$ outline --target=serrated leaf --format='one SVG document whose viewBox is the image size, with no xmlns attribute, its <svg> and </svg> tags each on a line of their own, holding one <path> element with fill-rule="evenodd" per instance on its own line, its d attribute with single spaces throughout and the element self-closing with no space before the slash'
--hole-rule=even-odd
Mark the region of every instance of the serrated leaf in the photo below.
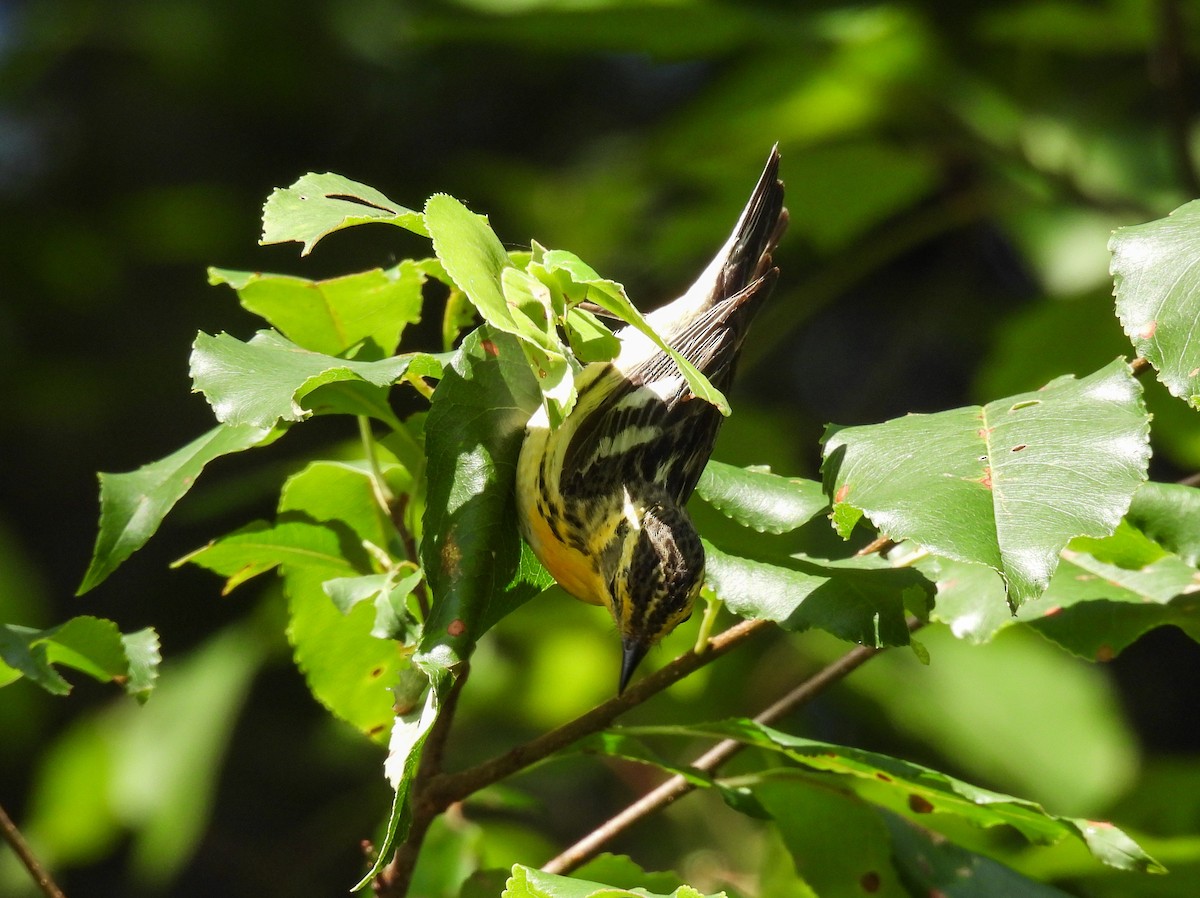
<svg viewBox="0 0 1200 898">
<path fill-rule="evenodd" d="M 458 200 L 446 194 L 435 194 L 426 202 L 425 219 L 436 254 L 446 273 L 471 301 L 489 324 L 500 330 L 512 333 L 515 328 L 501 285 L 501 273 L 512 266 L 508 253 L 489 226 L 485 217 L 472 212 Z"/>
<path fill-rule="evenodd" d="M 264 245 L 293 241 L 303 243 L 302 255 L 307 255 L 321 238 L 337 230 L 356 225 L 378 222 L 396 225 L 423 236 L 428 236 L 421 214 L 395 203 L 375 189 L 339 175 L 330 173 L 308 173 L 287 188 L 276 188 L 267 199 L 263 211 L 263 231 L 260 243 Z"/>
<path fill-rule="evenodd" d="M 1117 313 L 1123 328 L 1139 355 L 1151 363 L 1172 395 L 1183 399 L 1195 408 L 1200 408 L 1200 201 L 1193 201 L 1172 212 L 1169 217 L 1144 224 L 1116 229 L 1109 243 Z"/>
<path fill-rule="evenodd" d="M 246 425 L 220 425 L 165 458 L 128 473 L 103 473 L 99 474 L 101 511 L 99 531 L 90 565 L 76 594 L 83 594 L 100 583 L 156 532 L 164 517 L 192 486 L 207 464 L 220 456 L 262 445 L 272 435 L 269 428 Z"/>
<path fill-rule="evenodd" d="M 370 344 L 369 358 L 378 359 L 393 355 L 405 326 L 419 322 L 425 274 L 419 263 L 407 260 L 394 268 L 373 270 L 321 281 L 283 275 L 233 271 L 209 268 L 209 284 L 227 284 L 237 291 L 240 303 L 247 310 L 262 317 L 294 343 L 306 349 L 330 355 L 338 355 L 364 342 Z"/>
<path fill-rule="evenodd" d="M 1050 844 L 1068 837 L 1081 839 L 1099 860 L 1116 868 L 1144 872 L 1165 872 L 1163 867 L 1111 824 L 1049 814 L 1035 802 L 984 789 L 926 767 L 881 754 L 794 736 L 750 720 L 731 720 L 691 726 L 642 726 L 621 728 L 632 735 L 667 735 L 729 739 L 782 754 L 801 767 L 824 774 L 837 774 L 840 785 L 876 805 L 934 827 L 943 814 L 980 827 L 1007 825 L 1034 844 Z"/>
<path fill-rule="evenodd" d="M 331 527 L 305 519 L 292 518 L 274 522 L 258 521 L 252 522 L 227 535 L 218 538 L 174 562 L 172 566 L 192 563 L 226 577 L 227 581 L 222 592 L 226 594 L 247 581 L 290 561 L 300 565 L 314 565 L 340 569 L 346 562 L 346 543 L 341 533 Z M 358 557 L 365 562 L 361 552 Z"/>
<path fill-rule="evenodd" d="M 406 682 L 401 685 L 402 691 L 419 696 L 428 675 L 428 687 L 420 701 L 396 714 L 389 741 L 388 755 L 385 761 L 385 775 L 396 791 L 382 841 L 376 848 L 377 857 L 370 870 L 350 891 L 359 891 L 371 883 L 390 862 L 396 845 L 406 838 L 412 821 L 412 792 L 423 748 L 453 681 L 449 671 L 427 662 L 423 670 L 409 668 L 402 672 Z"/>
<path fill-rule="evenodd" d="M 696 485 L 696 491 L 705 501 L 738 523 L 761 532 L 776 534 L 785 533 L 800 527 L 829 507 L 829 503 L 819 482 L 776 475 L 767 471 L 738 467 L 710 460 Z"/>
<path fill-rule="evenodd" d="M 311 553 L 289 550 L 280 560 L 289 609 L 288 638 L 293 646 L 295 658 L 314 696 L 330 710 L 374 739 L 383 739 L 394 718 L 392 689 L 398 686 L 410 649 L 394 641 L 371 636 L 376 616 L 374 607 L 362 603 L 343 615 L 326 593 L 323 585 L 330 580 L 374 573 L 364 542 L 387 548 L 395 536 L 378 505 L 367 465 L 316 461 L 288 480 L 280 496 L 280 518 L 292 531 L 288 538 L 312 538 Z M 389 478 L 408 476 L 396 466 L 384 472 Z M 292 522 L 308 523 L 310 530 L 292 529 Z"/>
<path fill-rule="evenodd" d="M 988 565 L 1005 576 L 1009 604 L 1014 608 L 1044 592 L 1058 563 L 1058 553 L 1073 536 L 1106 536 L 1115 529 L 1145 475 L 1149 456 L 1148 418 L 1140 401 L 1140 389 L 1125 363 L 1118 360 L 1087 378 L 1059 377 L 1043 389 L 987 404 L 928 415 L 910 415 L 878 425 L 828 430 L 826 435 L 823 468 L 827 490 L 834 498 L 834 520 L 844 537 L 858 515 L 864 513 L 879 530 L 896 540 L 911 539 L 939 555 Z"/>
<path fill-rule="evenodd" d="M 1143 567 L 1130 569 L 1107 563 L 1087 553 L 1067 549 L 1046 593 L 1039 601 L 1022 606 L 1014 617 L 1001 608 L 1002 583 L 989 569 L 942 559 L 921 566 L 938 579 L 938 598 L 933 617 L 948 624 L 956 635 L 978 643 L 990 640 L 1000 629 L 1016 623 L 1026 624 L 1074 654 L 1090 660 L 1109 661 L 1143 635 L 1158 626 L 1174 625 L 1200 642 L 1200 572 L 1172 554 Z"/>
<path fill-rule="evenodd" d="M 544 253 L 541 264 L 547 272 L 566 272 L 574 283 L 587 288 L 585 298 L 627 323 L 669 354 L 676 363 L 694 396 L 712 404 L 726 416 L 731 413 L 728 401 L 695 366 L 667 344 L 630 300 L 621 284 L 601 277 L 577 256 L 565 251 L 555 250 Z"/>
<path fill-rule="evenodd" d="M 910 640 L 905 617 L 906 600 L 920 608 L 927 604 L 934 589 L 922 574 L 910 569 L 894 569 L 881 559 L 870 556 L 833 561 L 799 558 L 778 564 L 726 554 L 705 541 L 707 583 L 734 613 L 747 618 L 772 620 L 789 630 L 802 631 L 812 626 L 851 642 L 876 647 L 908 644 Z"/>
<path fill-rule="evenodd" d="M 410 565 L 406 565 L 408 572 L 404 573 L 402 568 L 386 573 L 334 579 L 325 582 L 322 587 L 338 609 L 347 615 L 356 604 L 370 600 L 375 610 L 375 621 L 370 634 L 378 639 L 397 639 L 406 643 L 411 634 L 417 632 L 417 625 L 407 608 L 407 600 L 424 575 L 420 569 L 413 571 Z"/>
<path fill-rule="evenodd" d="M 506 885 L 502 898 L 727 898 L 725 891 L 706 896 L 688 885 L 682 885 L 668 895 L 660 893 L 652 893 L 640 888 L 635 891 L 610 886 L 600 883 L 547 873 L 517 864 L 512 869 L 512 874 Z"/>
<path fill-rule="evenodd" d="M 436 653 L 444 665 L 465 659 L 486 626 L 514 608 L 515 597 L 502 591 L 516 572 L 521 550 L 515 522 L 514 486 L 517 461 L 527 420 L 541 399 L 515 339 L 482 327 L 466 339 L 435 390 L 426 424 L 427 476 L 428 487 L 422 558 L 434 600 L 421 649 L 423 654 Z"/>
<path fill-rule="evenodd" d="M 149 628 L 124 636 L 113 621 L 91 616 L 78 616 L 51 628 L 40 630 L 9 624 L 0 624 L 0 684 L 6 685 L 22 675 L 53 694 L 64 695 L 71 691 L 71 686 L 55 669 L 54 664 L 79 671 L 101 682 L 117 682 L 140 701 L 144 701 L 155 681 L 160 660 L 157 634 Z"/>
<path fill-rule="evenodd" d="M 423 353 L 413 353 L 370 362 L 343 359 L 301 348 L 275 331 L 260 331 L 248 342 L 242 342 L 227 334 L 212 336 L 202 333 L 196 337 L 191 358 L 193 390 L 204 394 L 219 420 L 231 426 L 242 425 L 269 427 L 280 421 L 299 421 L 309 414 L 302 404 L 308 395 L 319 387 L 336 382 L 359 381 L 379 387 L 390 385 L 411 370 L 423 376 L 437 376 L 441 367 L 436 357 Z"/>
</svg>

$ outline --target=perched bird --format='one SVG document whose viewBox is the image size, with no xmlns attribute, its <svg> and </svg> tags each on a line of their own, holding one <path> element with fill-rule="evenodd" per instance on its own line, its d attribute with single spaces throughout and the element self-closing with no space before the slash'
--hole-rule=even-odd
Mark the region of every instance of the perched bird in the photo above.
<svg viewBox="0 0 1200 898">
<path fill-rule="evenodd" d="M 518 466 L 517 500 L 521 531 L 539 559 L 567 592 L 583 601 L 608 607 L 624 644 L 619 686 L 622 692 L 648 649 L 688 617 L 704 579 L 704 553 L 699 536 L 684 508 L 710 456 L 723 417 L 715 406 L 693 395 L 673 359 L 632 326 L 616 331 L 621 347 L 614 360 L 586 365 L 576 376 L 577 402 L 557 429 L 551 430 L 544 410 L 529 420 Z M 722 391 L 729 386 L 747 328 L 779 275 L 771 256 L 787 224 L 776 146 L 729 239 L 686 294 L 646 316 L 653 329 Z"/>
</svg>

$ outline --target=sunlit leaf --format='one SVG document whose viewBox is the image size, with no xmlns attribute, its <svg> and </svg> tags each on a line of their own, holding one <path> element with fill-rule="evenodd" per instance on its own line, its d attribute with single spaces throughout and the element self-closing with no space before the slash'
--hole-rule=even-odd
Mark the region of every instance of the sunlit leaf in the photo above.
<svg viewBox="0 0 1200 898">
<path fill-rule="evenodd" d="M 636 892 L 595 882 L 547 873 L 517 864 L 513 869 L 501 898 L 727 898 L 725 891 L 706 896 L 690 886 L 681 885 L 668 895 L 664 893 L 652 893 L 640 888 Z"/>
<path fill-rule="evenodd" d="M 435 653 L 446 661 L 466 659 L 487 622 L 493 622 L 533 594 L 534 590 L 503 592 L 517 569 L 520 552 L 513 495 L 517 461 L 528 418 L 539 403 L 539 394 L 514 338 L 481 328 L 465 340 L 435 391 L 426 426 L 428 493 L 422 550 L 423 561 L 434 600 L 422 645 L 422 653 Z"/>
<path fill-rule="evenodd" d="M 840 533 L 847 537 L 861 514 L 892 539 L 912 539 L 938 555 L 988 565 L 1005 576 L 1009 604 L 1015 608 L 1044 592 L 1058 563 L 1058 553 L 1072 536 L 1105 536 L 1115 529 L 1145 475 L 1149 454 L 1147 416 L 1140 401 L 1140 387 L 1120 360 L 1084 379 L 1061 377 L 1041 390 L 974 407 L 927 415 L 910 415 L 878 425 L 830 429 L 826 434 L 824 471 L 827 490 L 834 498 L 834 519 Z"/>
<path fill-rule="evenodd" d="M 168 456 L 128 473 L 103 473 L 99 474 L 101 510 L 100 526 L 90 565 L 78 590 L 79 595 L 95 587 L 153 535 L 167 513 L 191 487 L 209 462 L 221 456 L 263 444 L 271 434 L 270 428 L 244 425 L 221 425 Z"/>
<path fill-rule="evenodd" d="M 309 414 L 302 403 L 310 393 L 324 385 L 345 381 L 361 381 L 379 387 L 390 385 L 409 371 L 422 376 L 438 376 L 442 367 L 436 357 L 423 353 L 413 353 L 370 362 L 343 359 L 302 348 L 276 332 L 264 330 L 245 343 L 227 334 L 212 336 L 202 333 L 195 340 L 191 361 L 194 390 L 204 394 L 218 419 L 229 425 L 271 426 L 280 421 L 299 421 Z"/>
<path fill-rule="evenodd" d="M 226 284 L 236 290 L 243 307 L 264 319 L 293 342 L 305 349 L 330 355 L 338 355 L 366 341 L 371 354 L 366 357 L 377 359 L 392 355 L 406 326 L 420 320 L 425 275 L 418 262 L 404 261 L 394 268 L 373 270 L 320 281 L 284 275 L 209 269 L 209 284 Z"/>
<path fill-rule="evenodd" d="M 834 561 L 804 558 L 775 562 L 760 561 L 727 554 L 706 542 L 706 579 L 713 590 L 735 614 L 748 618 L 774 620 L 787 629 L 801 631 L 815 626 L 843 639 L 872 647 L 909 644 L 910 639 L 905 617 L 906 607 L 923 613 L 933 591 L 932 584 L 915 570 L 893 568 L 875 555 Z"/>
<path fill-rule="evenodd" d="M 1120 228 L 1112 236 L 1109 246 L 1113 254 L 1111 269 L 1114 278 L 1117 314 L 1138 355 L 1147 359 L 1157 370 L 1159 378 L 1172 394 L 1200 409 L 1200 201 L 1193 201 L 1174 211 L 1169 217 L 1140 225 Z"/>
<path fill-rule="evenodd" d="M 1143 567 L 1129 568 L 1106 562 L 1088 553 L 1067 549 L 1046 593 L 1038 601 L 1021 607 L 1014 618 L 1000 602 L 1004 585 L 990 570 L 943 559 L 921 567 L 938 579 L 938 599 L 933 617 L 950 625 L 956 635 L 978 642 L 989 640 L 998 630 L 1015 623 L 1025 623 L 1080 657 L 1103 661 L 1112 659 L 1148 631 L 1163 625 L 1174 625 L 1200 642 L 1200 571 L 1171 554 Z"/>
<path fill-rule="evenodd" d="M 573 254 L 565 251 L 553 250 L 545 253 L 541 263 L 548 272 L 562 271 L 568 274 L 574 283 L 586 288 L 586 299 L 607 311 L 647 337 L 657 346 L 667 352 L 676 363 L 695 396 L 716 406 L 724 416 L 730 414 L 728 401 L 694 365 L 668 345 L 630 300 L 621 284 L 601 277 L 589 266 Z"/>
<path fill-rule="evenodd" d="M 404 208 L 373 188 L 332 173 L 317 174 L 309 172 L 287 188 L 276 188 L 266 201 L 263 211 L 263 231 L 261 241 L 264 245 L 293 241 L 303 243 L 302 255 L 307 255 L 321 238 L 336 230 L 357 225 L 378 222 L 396 225 L 427 237 L 420 213 Z"/>
<path fill-rule="evenodd" d="M 696 486 L 696 491 L 704 500 L 735 521 L 760 532 L 783 533 L 796 529 L 828 508 L 829 503 L 819 482 L 779 476 L 766 471 L 749 468 L 741 468 L 710 460 Z"/>
</svg>

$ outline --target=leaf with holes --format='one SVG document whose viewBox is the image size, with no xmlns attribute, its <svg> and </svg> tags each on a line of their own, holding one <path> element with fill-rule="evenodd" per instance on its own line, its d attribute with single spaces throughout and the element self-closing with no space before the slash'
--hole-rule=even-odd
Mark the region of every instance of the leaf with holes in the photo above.
<svg viewBox="0 0 1200 898">
<path fill-rule="evenodd" d="M 937 555 L 987 565 L 1005 577 L 1007 600 L 1014 609 L 1045 591 L 1057 565 L 1059 551 L 1074 536 L 1107 536 L 1116 528 L 1147 470 L 1149 420 L 1141 401 L 1141 390 L 1124 361 L 1118 360 L 1087 378 L 1062 377 L 1039 390 L 980 406 L 926 415 L 910 415 L 877 425 L 828 429 L 825 438 L 823 470 L 827 492 L 834 497 L 833 519 L 840 534 L 846 538 L 863 514 L 883 533 L 897 540 L 912 539 Z"/>
<path fill-rule="evenodd" d="M 276 188 L 267 199 L 263 211 L 263 230 L 260 243 L 264 245 L 295 241 L 303 244 L 302 255 L 307 255 L 320 239 L 337 230 L 367 223 L 383 223 L 395 225 L 428 237 L 421 214 L 395 203 L 379 191 L 340 175 L 329 173 L 308 173 L 287 188 Z"/>
<path fill-rule="evenodd" d="M 1200 408 L 1200 199 L 1173 211 L 1169 217 L 1144 224 L 1116 229 L 1110 241 L 1117 313 L 1123 328 L 1140 356 L 1149 360 L 1172 395 L 1182 398 L 1195 408 Z"/>
<path fill-rule="evenodd" d="M 1035 802 L 984 789 L 923 766 L 877 753 L 794 736 L 750 720 L 731 720 L 697 725 L 621 727 L 618 731 L 636 736 L 661 735 L 694 738 L 730 739 L 782 755 L 802 769 L 761 768 L 766 779 L 791 778 L 831 785 L 831 773 L 837 785 L 871 803 L 937 830 L 943 823 L 952 830 L 963 823 L 979 827 L 1007 826 L 1033 844 L 1051 844 L 1066 838 L 1079 838 L 1099 861 L 1118 869 L 1160 873 L 1166 870 L 1120 830 L 1108 823 L 1051 815 Z"/>
</svg>

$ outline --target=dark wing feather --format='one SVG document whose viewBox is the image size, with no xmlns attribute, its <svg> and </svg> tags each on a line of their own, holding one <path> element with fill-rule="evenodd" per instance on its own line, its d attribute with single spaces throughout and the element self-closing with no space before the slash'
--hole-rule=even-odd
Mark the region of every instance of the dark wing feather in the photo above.
<svg viewBox="0 0 1200 898">
<path fill-rule="evenodd" d="M 688 499 L 709 457 L 723 418 L 716 408 L 692 395 L 672 358 L 660 351 L 633 368 L 614 386 L 615 367 L 591 383 L 590 389 L 612 389 L 601 404 L 581 423 L 565 453 L 561 489 L 566 496 L 589 497 L 638 483 L 660 483 L 680 505 Z M 777 146 L 771 153 L 722 259 L 705 308 L 682 332 L 662 335 L 672 346 L 699 369 L 718 389 L 725 390 L 732 381 L 734 365 L 750 322 L 769 293 L 778 273 L 770 256 L 788 223 L 783 203 L 783 186 L 778 177 L 779 157 Z"/>
</svg>

